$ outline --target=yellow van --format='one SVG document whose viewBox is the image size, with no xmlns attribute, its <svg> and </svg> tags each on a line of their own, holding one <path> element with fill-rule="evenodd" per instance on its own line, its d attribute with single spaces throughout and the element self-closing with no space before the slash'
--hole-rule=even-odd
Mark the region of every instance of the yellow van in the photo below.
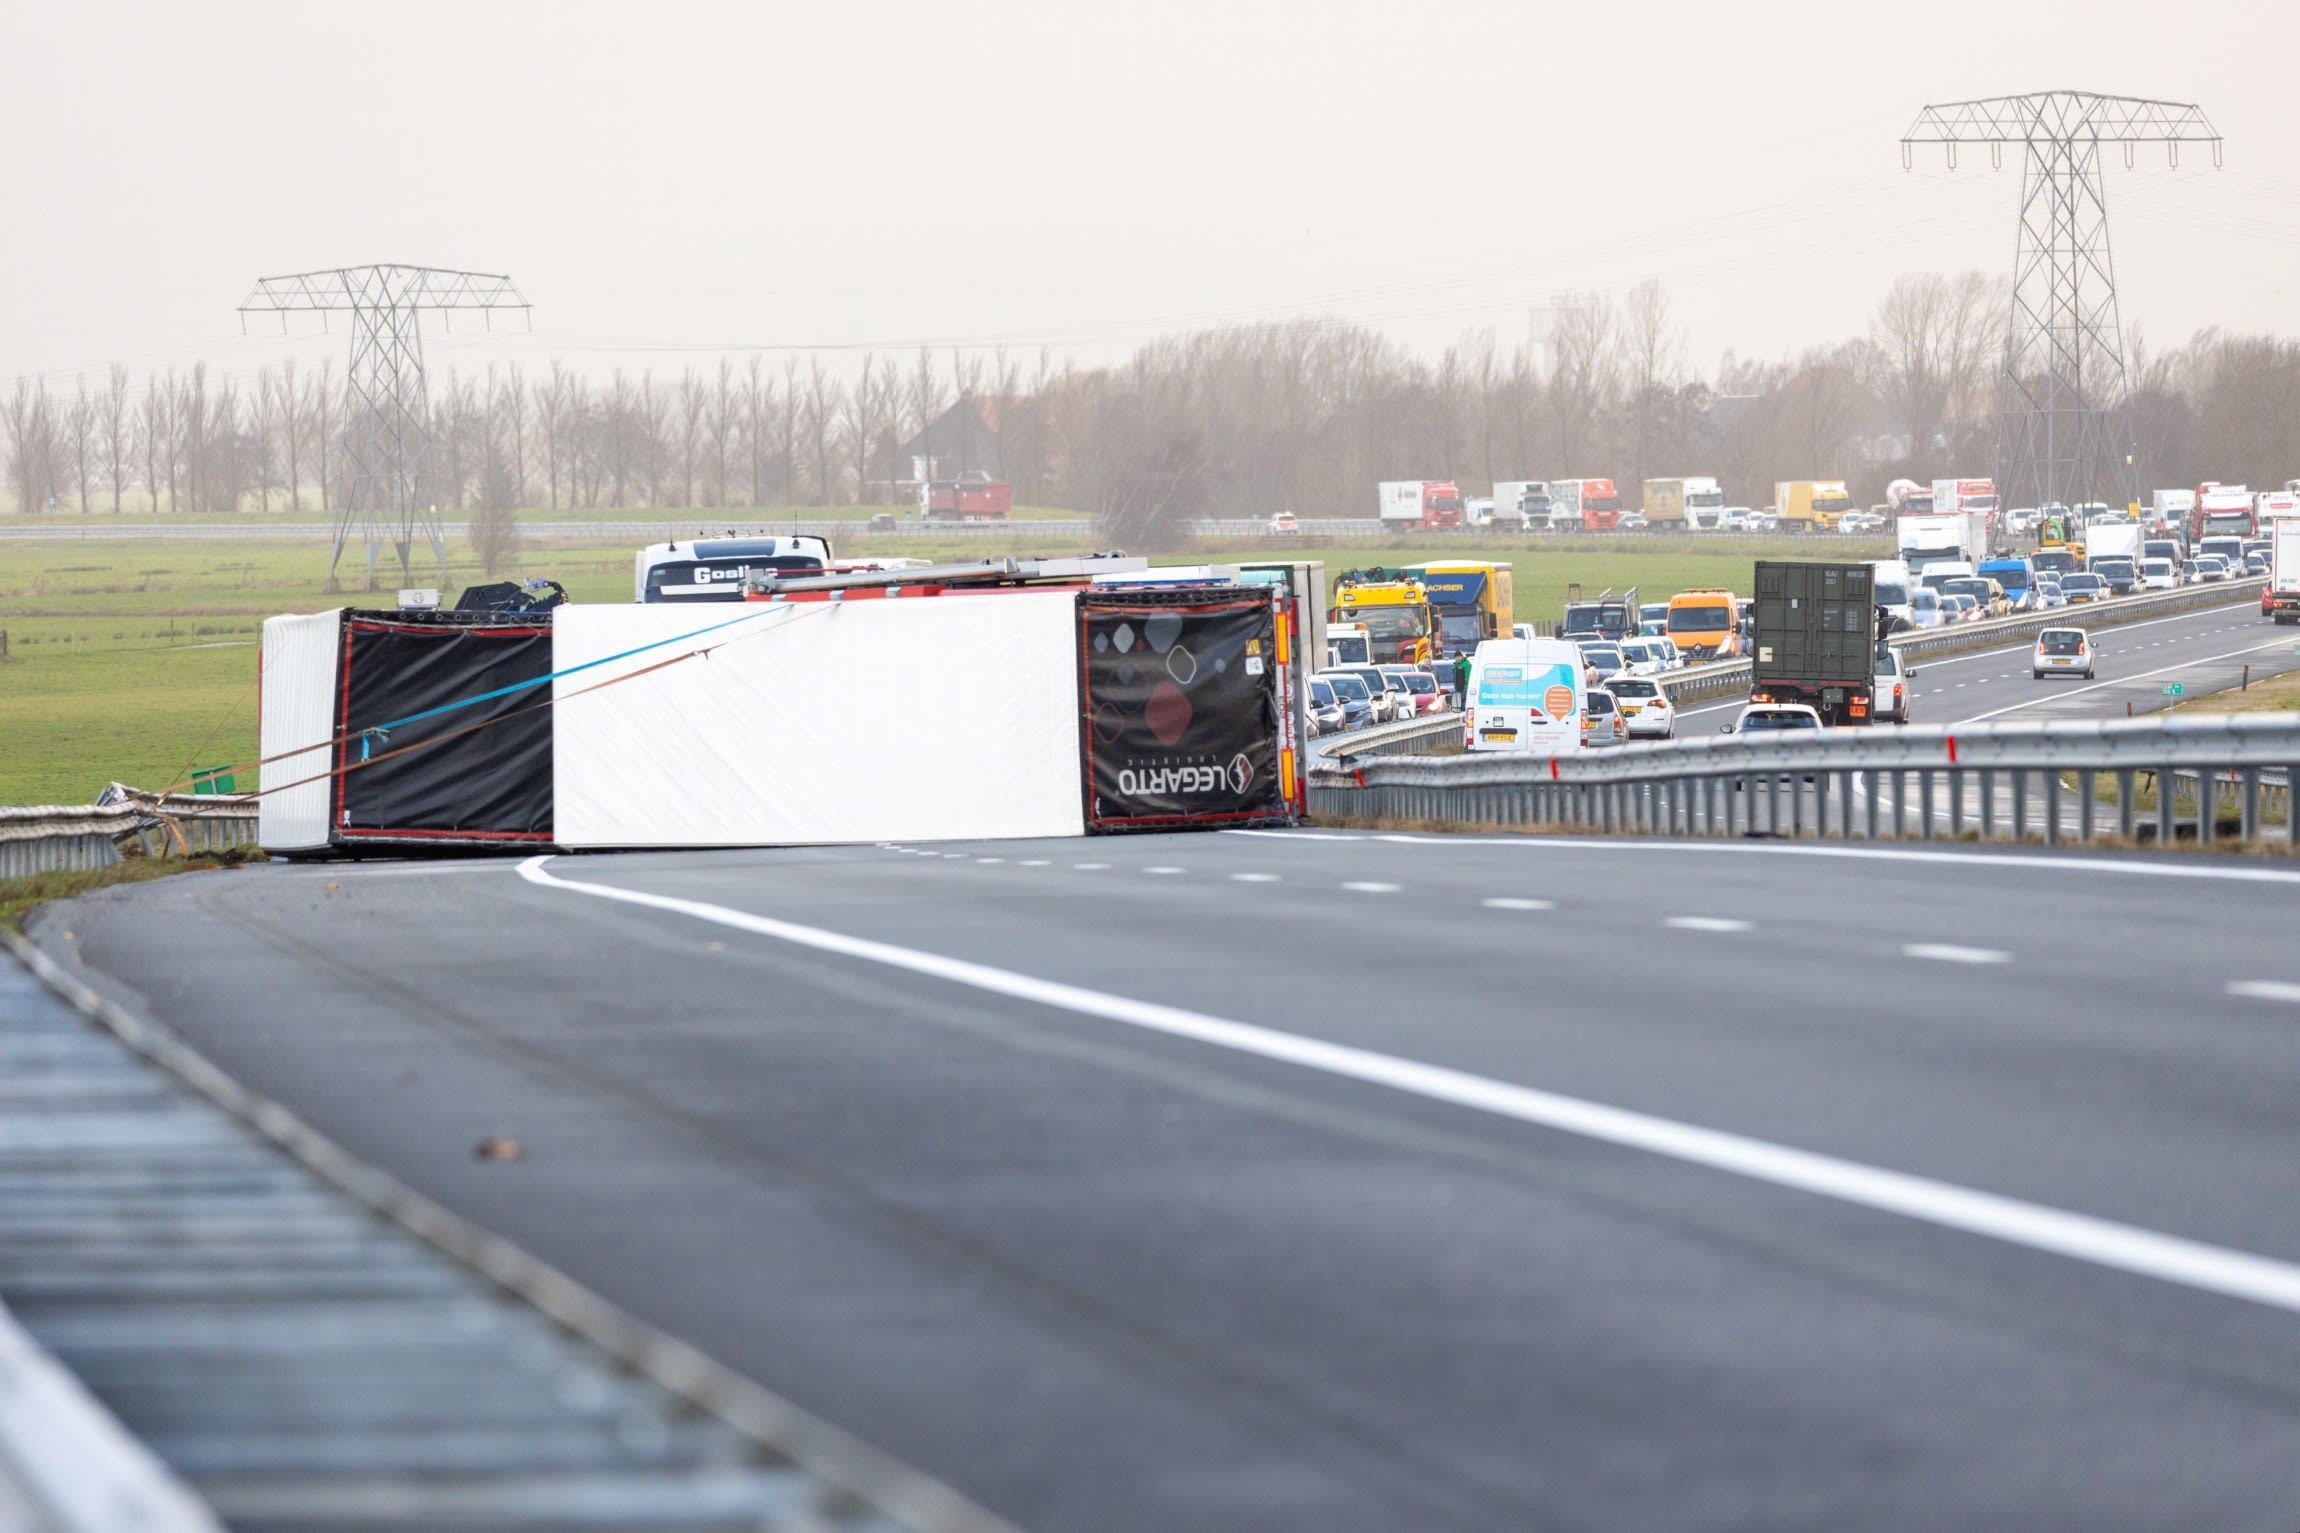
<svg viewBox="0 0 2300 1533">
<path fill-rule="evenodd" d="M 1734 594 L 1722 588 L 1701 588 L 1678 593 L 1667 603 L 1666 634 L 1686 660 L 1697 663 L 1738 657 L 1742 652 Z"/>
</svg>

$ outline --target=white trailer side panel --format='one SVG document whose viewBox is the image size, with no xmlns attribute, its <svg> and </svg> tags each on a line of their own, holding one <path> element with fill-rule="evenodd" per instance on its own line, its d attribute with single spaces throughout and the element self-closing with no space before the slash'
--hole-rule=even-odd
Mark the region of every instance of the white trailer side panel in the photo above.
<svg viewBox="0 0 2300 1533">
<path fill-rule="evenodd" d="M 755 605 L 755 618 L 727 606 L 565 606 L 554 612 L 555 839 L 562 847 L 764 845 L 1082 835 L 1078 634 L 1074 592 L 1031 593 Z M 707 647 L 711 653 L 636 675 L 650 666 Z M 682 636 L 731 619 L 735 626 L 686 640 Z M 623 655 L 570 676 L 570 668 Z"/>
</svg>

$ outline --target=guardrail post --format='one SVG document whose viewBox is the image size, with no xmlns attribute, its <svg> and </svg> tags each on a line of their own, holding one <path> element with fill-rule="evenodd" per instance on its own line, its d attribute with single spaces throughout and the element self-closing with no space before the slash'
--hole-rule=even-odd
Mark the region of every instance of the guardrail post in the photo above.
<svg viewBox="0 0 2300 1533">
<path fill-rule="evenodd" d="M 1828 814 L 1830 773 L 1817 771 L 1814 775 L 1814 830 L 1816 839 L 1825 839 Z M 1801 837 L 1804 829 L 1802 815 L 1804 797 L 1797 782 L 1793 780 L 1791 785 L 1793 834 Z"/>
<path fill-rule="evenodd" d="M 1767 834 L 1776 836 L 1780 835 L 1780 776 L 1778 772 L 1770 772 L 1764 775 L 1767 788 L 1767 821 L 1765 829 Z"/>
<path fill-rule="evenodd" d="M 1908 774 L 1905 770 L 1897 769 L 1892 773 L 1893 815 L 1893 835 L 1896 840 L 1906 838 L 1906 817 L 1905 813 L 1907 798 Z"/>
<path fill-rule="evenodd" d="M 1993 841 L 1995 834 L 1996 822 L 1994 792 L 1995 784 L 1995 772 L 1984 767 L 1978 772 L 1980 837 L 1984 841 Z"/>
<path fill-rule="evenodd" d="M 2247 767 L 2241 771 L 2241 792 L 2242 838 L 2248 844 L 2258 838 L 2260 831 L 2260 770 L 2256 767 Z"/>
<path fill-rule="evenodd" d="M 2097 773 L 2092 769 L 2087 768 L 2077 771 L 2079 802 L 2079 837 L 2088 845 L 2095 835 L 2095 809 L 2097 794 Z"/>
<path fill-rule="evenodd" d="M 2215 770 L 2205 766 L 2197 771 L 2197 797 L 2198 803 L 2197 842 L 2201 847 L 2213 844 L 2217 829 L 2217 805 L 2219 784 Z"/>
<path fill-rule="evenodd" d="M 2154 774 L 2157 803 L 2157 844 L 2161 847 L 2170 847 L 2176 839 L 2176 814 L 2177 778 L 2169 769 Z"/>
<path fill-rule="evenodd" d="M 1873 842 L 1880 836 L 1880 809 L 1879 802 L 1880 774 L 1872 772 L 1867 775 L 1866 816 L 1866 839 Z"/>
<path fill-rule="evenodd" d="M 2040 785 L 2043 791 L 2044 825 L 2044 841 L 2049 846 L 2060 845 L 2062 820 L 2061 803 L 2061 787 L 2058 772 L 2046 774 Z"/>
<path fill-rule="evenodd" d="M 2136 833 L 2136 774 L 2131 768 L 2116 769 L 2118 837 L 2125 842 L 2134 841 Z"/>
<path fill-rule="evenodd" d="M 1921 803 L 1920 839 L 1926 841 L 1934 840 L 1934 799 L 1935 795 L 1934 772 L 1929 769 L 1920 769 L 1919 776 Z"/>
<path fill-rule="evenodd" d="M 1964 819 L 1964 786 L 1962 769 L 1951 767 L 1945 773 L 1949 801 L 1948 814 L 1951 839 L 1961 839 Z"/>
<path fill-rule="evenodd" d="M 2025 842 L 2027 826 L 2027 807 L 2028 774 L 2025 770 L 2016 768 L 2011 773 L 2012 836 L 2016 841 Z"/>
<path fill-rule="evenodd" d="M 2285 806 L 2287 847 L 2292 851 L 2300 852 L 2300 767 L 2286 766 Z"/>
</svg>

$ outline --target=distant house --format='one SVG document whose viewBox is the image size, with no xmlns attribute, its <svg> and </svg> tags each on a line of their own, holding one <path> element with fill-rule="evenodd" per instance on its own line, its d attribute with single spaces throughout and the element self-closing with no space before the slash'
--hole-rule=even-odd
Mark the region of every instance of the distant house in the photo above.
<svg viewBox="0 0 2300 1533">
<path fill-rule="evenodd" d="M 998 480 L 1004 477 L 1004 459 L 997 426 L 1003 400 L 991 397 L 955 402 L 922 431 L 897 446 L 892 466 L 898 488 L 907 484 L 915 494 L 915 464 L 922 458 L 929 460 L 928 472 L 931 479 L 948 481 L 976 475 Z"/>
</svg>

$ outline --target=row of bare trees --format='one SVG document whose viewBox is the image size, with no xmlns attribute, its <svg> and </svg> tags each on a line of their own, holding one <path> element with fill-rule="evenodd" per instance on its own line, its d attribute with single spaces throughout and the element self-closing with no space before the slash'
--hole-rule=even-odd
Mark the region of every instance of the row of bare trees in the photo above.
<svg viewBox="0 0 2300 1533">
<path fill-rule="evenodd" d="M 1991 472 L 1997 435 L 1998 369 L 2009 302 L 2002 280 L 1972 274 L 1903 276 L 1881 299 L 1864 336 L 1765 361 L 1728 352 L 1710 378 L 1690 368 L 1667 290 L 1648 282 L 1618 300 L 1590 294 L 1565 300 L 1538 342 L 1509 346 L 1483 331 L 1425 358 L 1364 327 L 1329 320 L 1234 326 L 1158 339 L 1119 365 L 1081 368 L 1040 353 L 1027 370 L 1005 353 L 868 357 L 848 376 L 814 358 L 745 356 L 670 377 L 620 369 L 598 379 L 554 361 L 538 375 L 502 365 L 433 379 L 429 500 L 443 509 L 792 506 L 885 501 L 910 468 L 902 449 L 956 403 L 983 418 L 986 461 L 965 464 L 1015 483 L 1018 500 L 1097 513 L 1138 544 L 1189 516 L 1259 516 L 1285 506 L 1312 515 L 1370 515 L 1376 480 L 1445 477 L 1474 495 L 1499 479 L 1716 474 L 1733 500 L 1763 505 L 1779 478 L 1846 478 L 1857 499 L 1876 501 L 1891 478 Z M 346 393 L 339 370 L 281 365 L 235 381 L 201 366 L 133 381 L 124 369 L 59 391 L 22 379 L 2 398 L 6 485 L 21 509 L 218 513 L 253 507 L 326 512 L 345 495 Z M 2300 471 L 2300 343 L 2208 331 L 2166 353 L 2133 340 L 2127 405 L 2142 484 L 2280 483 Z"/>
</svg>

